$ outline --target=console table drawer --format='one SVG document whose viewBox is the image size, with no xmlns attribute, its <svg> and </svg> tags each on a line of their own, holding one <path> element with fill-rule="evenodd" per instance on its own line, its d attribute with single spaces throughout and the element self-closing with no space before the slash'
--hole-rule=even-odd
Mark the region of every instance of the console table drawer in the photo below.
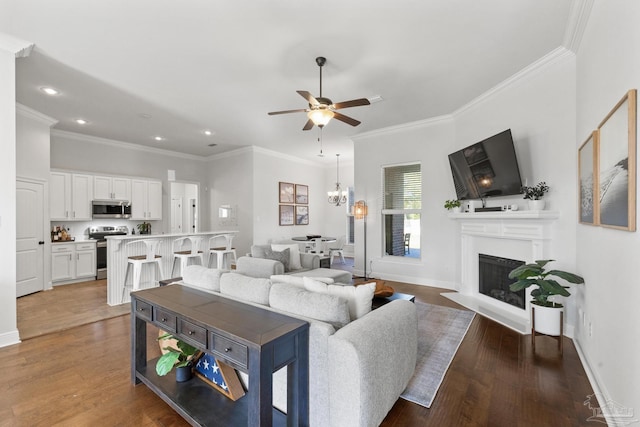
<svg viewBox="0 0 640 427">
<path fill-rule="evenodd" d="M 222 336 L 211 332 L 210 344 L 210 348 L 213 352 L 222 356 L 229 360 L 234 362 L 247 369 L 247 358 L 248 350 L 246 346 Z"/>
<path fill-rule="evenodd" d="M 135 300 L 135 308 L 136 314 L 140 317 L 141 317 L 150 321 L 152 320 L 152 306 L 149 304 L 145 302 L 139 300 Z"/>
<path fill-rule="evenodd" d="M 176 332 L 176 328 L 177 316 L 170 312 L 164 310 L 160 308 L 154 307 L 154 323 L 159 326 L 163 329 L 172 332 Z"/>
<path fill-rule="evenodd" d="M 203 345 L 206 349 L 207 341 L 207 333 L 206 328 L 196 325 L 182 318 L 177 318 L 177 333 L 188 340 L 191 340 Z"/>
</svg>

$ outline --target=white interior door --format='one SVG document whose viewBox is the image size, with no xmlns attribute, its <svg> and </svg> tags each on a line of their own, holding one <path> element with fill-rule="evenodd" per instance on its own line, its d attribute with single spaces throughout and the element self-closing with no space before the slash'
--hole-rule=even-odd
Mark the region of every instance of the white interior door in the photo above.
<svg viewBox="0 0 640 427">
<path fill-rule="evenodd" d="M 181 197 L 175 197 L 171 199 L 171 233 L 183 233 L 183 211 L 182 205 L 183 205 Z"/>
<path fill-rule="evenodd" d="M 44 290 L 44 197 L 44 184 L 22 181 L 17 181 L 17 190 L 16 194 L 17 208 L 16 253 L 16 293 L 18 297 Z"/>
</svg>

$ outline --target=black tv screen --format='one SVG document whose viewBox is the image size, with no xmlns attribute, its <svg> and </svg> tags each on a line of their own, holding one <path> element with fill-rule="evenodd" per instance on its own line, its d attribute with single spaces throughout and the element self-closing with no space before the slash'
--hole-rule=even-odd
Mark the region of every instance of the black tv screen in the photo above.
<svg viewBox="0 0 640 427">
<path fill-rule="evenodd" d="M 521 178 L 510 129 L 448 155 L 458 200 L 515 195 L 521 193 Z"/>
</svg>

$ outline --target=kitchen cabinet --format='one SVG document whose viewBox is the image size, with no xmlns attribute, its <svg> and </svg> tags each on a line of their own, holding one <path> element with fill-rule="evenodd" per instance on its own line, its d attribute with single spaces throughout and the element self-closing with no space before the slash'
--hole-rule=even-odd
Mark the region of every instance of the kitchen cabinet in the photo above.
<svg viewBox="0 0 640 427">
<path fill-rule="evenodd" d="M 131 202 L 131 220 L 162 220 L 162 181 L 132 179 Z"/>
<path fill-rule="evenodd" d="M 124 200 L 131 201 L 131 179 L 127 178 L 104 176 L 94 176 L 94 191 L 93 198 L 99 200 Z"/>
<path fill-rule="evenodd" d="M 62 220 L 67 221 L 91 220 L 91 202 L 93 198 L 93 176 L 82 174 L 75 174 L 63 172 L 51 172 L 50 177 L 49 195 L 50 205 L 50 221 L 58 221 Z"/>
<path fill-rule="evenodd" d="M 81 281 L 77 279 L 95 278 L 96 274 L 96 241 L 90 242 L 82 242 L 56 243 L 52 244 L 51 257 L 52 255 L 52 275 L 51 273 L 52 282 L 56 284 L 62 284 L 66 282 Z"/>
</svg>

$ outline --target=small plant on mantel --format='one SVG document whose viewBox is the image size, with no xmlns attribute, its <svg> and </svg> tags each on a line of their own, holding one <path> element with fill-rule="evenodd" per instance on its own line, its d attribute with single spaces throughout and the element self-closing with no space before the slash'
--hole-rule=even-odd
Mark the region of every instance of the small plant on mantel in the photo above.
<svg viewBox="0 0 640 427">
<path fill-rule="evenodd" d="M 444 204 L 444 208 L 448 210 L 451 210 L 455 208 L 459 208 L 461 205 L 461 204 L 460 200 L 446 200 Z"/>
<path fill-rule="evenodd" d="M 549 192 L 549 187 L 544 181 L 539 183 L 535 186 L 531 187 L 527 186 L 521 186 L 521 190 L 524 196 L 524 199 L 533 200 L 541 200 L 545 193 Z"/>
</svg>

